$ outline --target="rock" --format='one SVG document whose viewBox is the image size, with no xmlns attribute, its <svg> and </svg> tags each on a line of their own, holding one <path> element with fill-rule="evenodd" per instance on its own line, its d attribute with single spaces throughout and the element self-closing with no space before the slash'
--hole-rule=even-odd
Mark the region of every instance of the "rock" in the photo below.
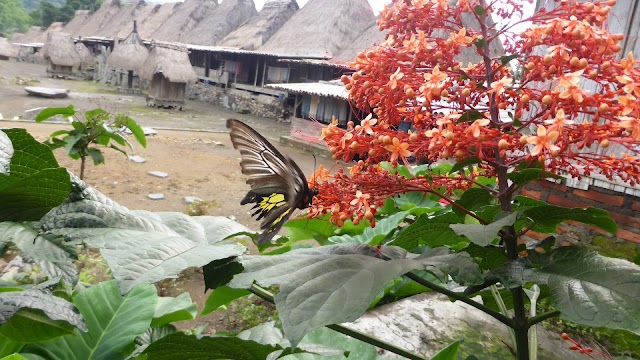
<svg viewBox="0 0 640 360">
<path fill-rule="evenodd" d="M 68 97 L 70 90 L 66 89 L 55 88 L 37 87 L 28 87 L 30 86 L 24 88 L 26 92 L 30 95 L 47 98 L 64 98 Z"/>
<path fill-rule="evenodd" d="M 4 119 L 2 113 L 0 113 L 0 120 Z"/>
<path fill-rule="evenodd" d="M 162 178 L 164 178 L 168 177 L 168 174 L 164 172 L 158 171 L 149 171 L 148 174 L 150 174 L 150 175 Z"/>
<path fill-rule="evenodd" d="M 17 278 L 19 278 L 21 273 L 26 273 L 31 272 L 32 268 L 30 264 L 24 262 L 21 256 L 17 256 L 8 263 L 0 274 L 0 282 L 15 282 L 21 280 Z"/>
<path fill-rule="evenodd" d="M 128 158 L 129 160 L 134 162 L 137 163 L 143 163 L 147 161 L 143 158 L 139 156 L 135 155 L 132 155 L 128 156 Z"/>
<path fill-rule="evenodd" d="M 158 132 L 155 129 L 147 127 L 142 127 L 143 131 L 146 136 L 155 135 L 157 135 Z"/>
<path fill-rule="evenodd" d="M 183 198 L 183 201 L 187 204 L 192 204 L 196 202 L 201 202 L 204 200 L 200 198 L 195 196 L 187 196 Z"/>
<path fill-rule="evenodd" d="M 165 199 L 165 195 L 161 193 L 152 193 L 147 195 L 149 199 L 156 200 L 160 200 Z"/>
</svg>

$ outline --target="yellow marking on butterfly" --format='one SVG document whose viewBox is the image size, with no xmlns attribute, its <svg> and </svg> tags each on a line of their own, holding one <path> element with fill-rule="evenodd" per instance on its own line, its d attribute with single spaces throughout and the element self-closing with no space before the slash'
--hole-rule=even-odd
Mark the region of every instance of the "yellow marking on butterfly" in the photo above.
<svg viewBox="0 0 640 360">
<path fill-rule="evenodd" d="M 273 224 L 276 224 L 280 222 L 286 215 L 290 213 L 291 209 L 289 209 L 285 211 L 281 216 L 274 220 Z"/>
<path fill-rule="evenodd" d="M 276 207 L 282 206 L 282 205 L 286 204 L 284 194 L 274 193 L 266 197 L 263 197 L 261 202 L 259 203 L 259 207 L 264 211 L 269 211 Z"/>
</svg>

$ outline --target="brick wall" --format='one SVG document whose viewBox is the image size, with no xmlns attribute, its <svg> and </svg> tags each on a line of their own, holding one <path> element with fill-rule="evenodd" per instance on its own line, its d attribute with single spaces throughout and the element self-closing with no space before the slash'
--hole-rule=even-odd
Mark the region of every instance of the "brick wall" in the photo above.
<svg viewBox="0 0 640 360">
<path fill-rule="evenodd" d="M 581 180 L 563 179 L 560 183 L 544 180 L 540 180 L 529 184 L 521 190 L 521 195 L 547 202 L 554 205 L 573 208 L 580 208 L 595 207 L 608 211 L 613 219 L 618 225 L 618 230 L 616 234 L 611 234 L 595 227 L 572 221 L 562 223 L 558 229 L 558 234 L 561 240 L 589 242 L 596 236 L 601 236 L 621 241 L 629 241 L 640 245 L 640 199 L 638 187 L 633 187 L 617 182 L 609 182 L 602 179 L 585 178 Z M 547 236 L 530 231 L 526 235 L 535 239 L 541 239 Z"/>
</svg>

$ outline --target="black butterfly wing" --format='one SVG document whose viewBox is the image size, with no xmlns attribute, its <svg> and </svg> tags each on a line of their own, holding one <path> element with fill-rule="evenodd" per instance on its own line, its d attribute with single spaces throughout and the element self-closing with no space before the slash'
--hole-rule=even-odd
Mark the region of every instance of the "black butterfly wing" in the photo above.
<svg viewBox="0 0 640 360">
<path fill-rule="evenodd" d="M 251 190 L 240 203 L 242 204 L 255 203 L 253 216 L 257 216 L 258 220 L 263 219 L 261 227 L 264 231 L 257 240 L 258 244 L 268 241 L 275 235 L 290 216 L 292 211 L 298 206 L 301 200 L 309 190 L 304 175 L 295 162 L 282 154 L 266 139 L 246 124 L 234 119 L 228 119 L 227 124 L 234 147 L 241 152 L 241 167 L 243 174 L 250 176 L 246 182 L 251 186 Z"/>
</svg>

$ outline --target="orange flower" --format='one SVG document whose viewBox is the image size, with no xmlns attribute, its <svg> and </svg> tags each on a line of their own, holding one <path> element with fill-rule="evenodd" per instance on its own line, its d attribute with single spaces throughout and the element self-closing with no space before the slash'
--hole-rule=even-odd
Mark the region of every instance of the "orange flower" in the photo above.
<svg viewBox="0 0 640 360">
<path fill-rule="evenodd" d="M 636 96 L 636 97 L 640 97 L 640 83 L 636 82 L 633 81 L 629 76 L 625 75 L 621 76 L 617 76 L 616 78 L 620 83 L 626 85 L 623 87 L 623 91 L 627 94 L 631 95 L 632 94 Z"/>
<path fill-rule="evenodd" d="M 361 121 L 361 125 L 356 127 L 356 131 L 359 135 L 363 133 L 363 132 L 370 135 L 374 133 L 372 126 L 376 124 L 378 119 L 372 118 L 372 114 L 369 114 L 366 118 Z"/>
<path fill-rule="evenodd" d="M 636 142 L 640 140 L 640 119 L 630 117 L 626 116 L 621 116 L 620 118 L 621 120 L 618 125 L 626 130 Z"/>
<path fill-rule="evenodd" d="M 492 82 L 490 86 L 491 86 L 491 89 L 486 92 L 491 93 L 495 93 L 496 95 L 497 96 L 503 93 L 504 93 L 506 87 L 512 84 L 512 79 L 507 77 L 508 76 L 503 76 L 500 80 Z"/>
<path fill-rule="evenodd" d="M 562 134 L 564 126 L 567 125 L 573 124 L 575 122 L 572 120 L 566 119 L 564 109 L 558 109 L 556 113 L 556 115 L 554 119 L 545 120 L 545 123 L 552 125 L 547 129 L 550 131 L 558 131 L 559 134 Z"/>
<path fill-rule="evenodd" d="M 555 57 L 558 56 L 562 58 L 564 60 L 569 60 L 571 50 L 568 48 L 562 45 L 557 45 L 553 46 L 550 46 L 547 50 L 551 55 Z"/>
<path fill-rule="evenodd" d="M 401 143 L 397 137 L 394 137 L 391 144 L 385 146 L 385 149 L 391 153 L 390 161 L 396 165 L 398 157 L 405 158 L 411 156 L 411 152 L 407 150 L 410 144 L 406 143 Z"/>
<path fill-rule="evenodd" d="M 564 99 L 573 98 L 573 100 L 579 103 L 580 103 L 584 101 L 583 94 L 584 93 L 588 92 L 576 86 L 572 86 L 567 89 L 559 94 L 559 98 Z"/>
<path fill-rule="evenodd" d="M 473 42 L 474 38 L 475 37 L 466 36 L 466 28 L 461 28 L 458 33 L 454 32 L 450 34 L 450 39 L 456 44 L 460 46 L 468 46 Z"/>
<path fill-rule="evenodd" d="M 572 86 L 577 86 L 580 82 L 580 76 L 584 73 L 584 69 L 578 71 L 566 74 L 566 75 L 557 78 L 558 80 L 557 87 L 561 87 L 568 88 Z"/>
<path fill-rule="evenodd" d="M 424 78 L 427 82 L 428 83 L 424 85 L 428 88 L 439 88 L 442 84 L 442 82 L 446 80 L 448 76 L 444 73 L 440 72 L 439 67 L 440 66 L 435 66 L 432 71 L 431 73 L 426 73 L 424 74 Z"/>
<path fill-rule="evenodd" d="M 404 74 L 401 72 L 400 71 L 400 67 L 398 67 L 396 71 L 390 76 L 390 80 L 388 84 L 390 85 L 391 89 L 396 89 L 397 85 L 397 81 L 403 78 Z"/>
<path fill-rule="evenodd" d="M 639 104 L 636 98 L 631 95 L 627 96 L 622 95 L 618 97 L 618 102 L 624 106 L 624 107 L 621 112 L 621 115 L 628 115 L 631 113 L 636 111 Z"/>
<path fill-rule="evenodd" d="M 551 131 L 547 133 L 547 129 L 543 126 L 539 126 L 537 130 L 537 135 L 530 136 L 526 139 L 529 144 L 535 144 L 534 148 L 530 152 L 531 156 L 536 156 L 540 154 L 544 149 L 548 149 L 552 153 L 560 150 L 560 147 L 553 144 L 559 135 L 558 131 Z"/>
<path fill-rule="evenodd" d="M 479 120 L 475 120 L 471 126 L 465 130 L 465 133 L 471 133 L 473 137 L 477 138 L 480 136 L 481 132 L 481 128 L 485 127 L 490 123 L 490 119 L 477 119 Z"/>
</svg>

